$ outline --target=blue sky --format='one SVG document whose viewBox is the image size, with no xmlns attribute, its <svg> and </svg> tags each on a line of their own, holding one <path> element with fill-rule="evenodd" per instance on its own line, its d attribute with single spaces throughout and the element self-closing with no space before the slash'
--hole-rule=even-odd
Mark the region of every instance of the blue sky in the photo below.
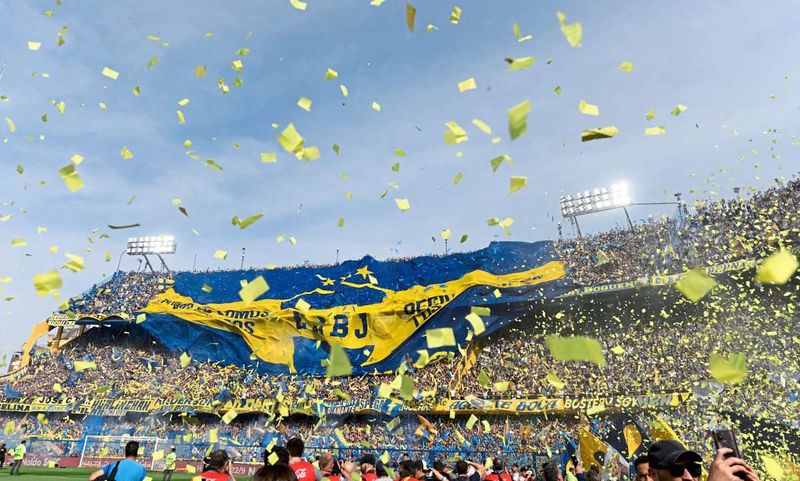
<svg viewBox="0 0 800 481">
<path fill-rule="evenodd" d="M 760 186 L 798 171 L 798 102 L 794 96 L 800 73 L 793 46 L 800 43 L 800 12 L 789 2 L 417 1 L 416 31 L 407 31 L 404 1 L 388 0 L 378 8 L 365 1 L 308 1 L 307 11 L 295 10 L 287 1 L 62 1 L 0 2 L 0 64 L 8 66 L 0 82 L 0 127 L 0 215 L 14 214 L 0 225 L 0 277 L 11 276 L 0 297 L 0 353 L 16 350 L 34 325 L 58 306 L 58 300 L 36 296 L 31 276 L 63 265 L 65 252 L 85 256 L 87 268 L 78 274 L 62 270 L 64 296 L 76 295 L 113 270 L 128 235 L 175 234 L 179 245 L 170 266 L 189 270 L 196 253 L 198 268 L 239 266 L 241 247 L 247 247 L 247 265 L 333 262 L 338 248 L 341 258 L 408 256 L 444 251 L 439 232 L 452 229 L 451 248 L 472 251 L 494 240 L 537 240 L 555 237 L 559 195 L 625 180 L 632 186 L 635 202 L 669 201 L 678 190 L 691 199 L 731 195 L 733 186 Z M 276 143 L 277 133 L 290 122 L 323 154 L 317 161 L 296 160 Z M 507 109 L 524 100 L 532 101 L 527 134 L 511 142 L 508 135 Z M 86 158 L 77 168 L 87 186 L 70 194 L 57 173 L 75 153 Z M 583 24 L 583 46 L 573 49 L 560 33 L 556 10 Z M 598 231 L 625 222 L 621 212 L 609 212 L 581 220 L 585 231 Z M 615 139 L 580 143 L 580 130 L 611 125 L 620 128 Z M 466 144 L 446 145 L 442 138 L 447 121 L 455 121 L 469 132 Z M 504 57 L 536 56 L 533 68 L 509 73 Z M 244 217 L 260 212 L 266 215 L 243 232 L 229 222 L 234 215 Z M 485 223 L 490 217 L 514 218 L 511 237 Z M 600 107 L 600 117 L 583 116 L 576 108 L 581 98 Z M 528 176 L 528 188 L 509 194 L 509 177 Z M 633 208 L 633 218 L 670 213 L 669 209 Z M 515 161 L 492 172 L 489 160 L 504 153 Z M 457 83 L 474 76 L 479 88 L 459 94 Z M 534 39 L 519 43 L 511 30 L 514 21 Z M 477 117 L 495 129 L 491 137 L 469 124 Z M 278 164 L 261 164 L 259 152 L 279 152 Z M 665 125 L 666 135 L 646 138 L 644 128 Z M 137 230 L 111 231 L 105 225 L 142 223 Z M 311 112 L 302 111 L 296 104 L 301 95 L 313 99 Z M 447 22 L 454 5 L 464 9 L 458 25 Z M 412 209 L 400 213 L 392 199 L 408 198 Z M 186 157 L 183 143 L 188 138 L 201 161 Z M 100 75 L 106 65 L 120 73 L 116 81 Z M 616 70 L 624 59 L 634 63 L 632 74 Z M 668 114 L 679 102 L 689 109 L 677 118 Z M 181 215 L 170 200 L 180 198 L 190 217 Z M 275 242 L 280 234 L 297 238 L 297 245 Z M 212 258 L 218 248 L 230 252 L 227 262 Z M 209 68 L 205 79 L 193 76 L 197 64 Z M 209 157 L 223 167 L 221 173 L 201 163 Z M 226 96 L 216 86 L 221 76 L 231 88 Z M 340 72 L 336 80 L 323 79 L 327 67 Z M 65 25 L 64 46 L 56 46 L 57 31 Z M 124 145 L 135 154 L 130 161 L 119 157 Z M 13 238 L 26 238 L 27 247 L 11 247 Z M 236 58 L 245 64 L 241 74 L 230 68 Z M 175 110 L 185 112 L 186 125 L 178 125 Z M 17 132 L 9 133 L 4 117 L 14 120 Z M 27 50 L 29 40 L 43 43 L 38 51 Z M 67 103 L 61 116 L 50 100 Z M 338 84 L 346 84 L 351 95 L 343 99 Z M 234 55 L 242 46 L 251 50 L 245 58 Z M 240 89 L 231 84 L 237 75 L 245 81 Z M 654 121 L 644 120 L 648 109 L 656 110 Z M 451 181 L 459 171 L 465 176 L 457 186 Z M 152 56 L 160 59 L 154 68 L 145 67 Z M 429 22 L 439 29 L 426 33 Z"/>
</svg>

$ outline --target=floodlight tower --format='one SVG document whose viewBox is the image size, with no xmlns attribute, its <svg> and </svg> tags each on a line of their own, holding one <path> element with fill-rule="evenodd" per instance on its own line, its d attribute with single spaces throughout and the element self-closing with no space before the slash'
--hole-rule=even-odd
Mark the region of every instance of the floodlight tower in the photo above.
<svg viewBox="0 0 800 481">
<path fill-rule="evenodd" d="M 573 195 L 561 196 L 560 203 L 562 216 L 575 223 L 580 238 L 581 232 L 577 217 L 583 215 L 620 208 L 624 210 L 630 229 L 634 228 L 626 207 L 631 205 L 631 198 L 629 189 L 627 183 L 621 182 L 608 187 L 596 188 L 591 191 L 587 190 Z"/>
<path fill-rule="evenodd" d="M 171 274 L 169 269 L 162 256 L 168 254 L 174 254 L 176 251 L 176 244 L 174 236 L 170 235 L 155 236 L 133 237 L 128 239 L 126 250 L 122 253 L 134 256 L 141 256 L 145 261 L 151 272 L 155 274 L 155 271 L 147 255 L 154 255 L 159 258 L 161 265 L 167 272 Z M 117 269 L 119 271 L 119 263 Z"/>
</svg>

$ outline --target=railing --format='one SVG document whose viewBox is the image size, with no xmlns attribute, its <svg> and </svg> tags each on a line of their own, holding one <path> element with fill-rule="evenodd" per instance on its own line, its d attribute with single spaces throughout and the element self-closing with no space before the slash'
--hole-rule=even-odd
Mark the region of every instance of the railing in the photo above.
<svg viewBox="0 0 800 481">
<path fill-rule="evenodd" d="M 546 454 L 532 451 L 499 451 L 476 450 L 468 447 L 452 448 L 408 448 L 343 446 L 310 445 L 305 448 L 304 458 L 315 461 L 322 453 L 331 452 L 336 459 L 354 459 L 369 453 L 375 455 L 378 460 L 386 453 L 389 454 L 389 466 L 402 459 L 403 454 L 408 454 L 411 459 L 422 459 L 429 463 L 440 461 L 451 463 L 456 459 L 471 459 L 481 463 L 489 457 L 501 456 L 508 464 L 515 463 L 521 465 L 536 465 L 538 458 L 546 458 Z M 180 461 L 201 461 L 209 448 L 226 450 L 234 462 L 253 463 L 263 463 L 265 446 L 258 444 L 233 444 L 229 442 L 211 443 L 204 441 L 193 443 L 176 443 L 163 439 L 158 448 L 167 453 L 173 446 Z M 84 445 L 84 439 L 64 440 L 33 437 L 13 437 L 4 440 L 7 446 L 14 447 L 23 439 L 27 440 L 28 453 L 33 455 L 48 456 L 80 456 Z M 116 443 L 111 447 L 99 442 L 97 448 L 106 448 L 105 456 L 122 456 L 123 444 Z M 86 455 L 98 455 L 87 450 Z M 144 457 L 150 457 L 153 453 L 144 453 Z M 103 437 L 95 436 L 95 440 Z"/>
</svg>

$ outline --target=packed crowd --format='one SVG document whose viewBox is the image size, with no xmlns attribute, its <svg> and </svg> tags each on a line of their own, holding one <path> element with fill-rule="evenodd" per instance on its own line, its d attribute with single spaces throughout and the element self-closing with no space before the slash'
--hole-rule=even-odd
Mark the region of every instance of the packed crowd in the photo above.
<svg viewBox="0 0 800 481">
<path fill-rule="evenodd" d="M 118 271 L 107 281 L 97 284 L 81 295 L 70 299 L 68 310 L 76 314 L 112 315 L 121 314 L 131 315 L 138 310 L 144 308 L 151 299 L 173 282 L 170 274 L 160 272 L 154 273 L 143 271 L 126 272 Z"/>
<path fill-rule="evenodd" d="M 590 285 L 634 279 L 643 276 L 681 271 L 686 267 L 711 265 L 747 258 L 756 258 L 779 243 L 785 246 L 797 245 L 800 231 L 800 177 L 747 196 L 710 202 L 698 202 L 694 215 L 686 215 L 684 208 L 674 217 L 651 218 L 631 229 L 620 229 L 575 239 L 560 240 L 557 247 L 558 254 L 568 267 L 571 277 L 580 283 Z"/>
</svg>

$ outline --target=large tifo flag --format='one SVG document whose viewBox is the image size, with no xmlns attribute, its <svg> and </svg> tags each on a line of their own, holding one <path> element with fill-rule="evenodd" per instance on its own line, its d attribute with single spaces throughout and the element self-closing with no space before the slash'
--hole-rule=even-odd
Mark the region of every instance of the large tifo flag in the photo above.
<svg viewBox="0 0 800 481">
<path fill-rule="evenodd" d="M 330 345 L 339 345 L 346 351 L 356 374 L 394 370 L 406 359 L 416 362 L 456 351 L 474 336 L 484 336 L 496 331 L 530 310 L 532 301 L 555 297 L 574 286 L 566 277 L 564 265 L 557 259 L 552 242 L 493 242 L 489 247 L 470 253 L 423 257 L 392 261 L 378 261 L 370 257 L 331 266 L 279 269 L 177 274 L 174 286 L 151 301 L 143 311 L 147 318 L 141 325 L 169 348 L 187 352 L 195 359 L 250 365 L 262 372 L 281 373 L 297 372 L 324 373 L 321 361 L 329 358 Z M 270 289 L 248 303 L 239 296 L 242 286 L 262 277 Z M 483 307 L 470 316 L 473 306 Z"/>
</svg>

